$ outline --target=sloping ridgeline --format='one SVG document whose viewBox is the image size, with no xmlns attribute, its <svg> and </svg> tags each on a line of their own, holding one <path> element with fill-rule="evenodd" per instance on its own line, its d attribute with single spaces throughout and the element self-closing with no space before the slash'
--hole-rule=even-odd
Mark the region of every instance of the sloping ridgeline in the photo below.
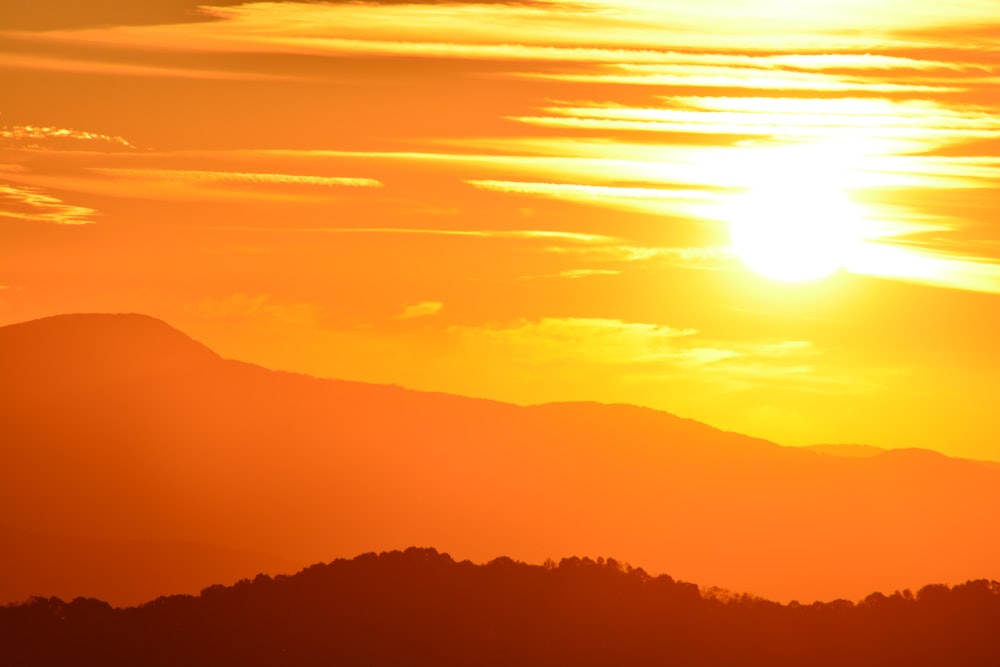
<svg viewBox="0 0 1000 667">
<path fill-rule="evenodd" d="M 1000 531 L 994 529 L 1000 504 L 1000 468 L 919 450 L 896 450 L 851 458 L 770 443 L 638 406 L 567 403 L 526 406 L 339 380 L 322 380 L 224 359 L 166 323 L 143 315 L 82 314 L 58 316 L 0 328 L 0 604 L 32 595 L 100 598 L 118 605 L 138 604 L 166 594 L 188 593 L 260 573 L 292 572 L 322 560 L 414 544 L 430 545 L 481 563 L 501 554 L 530 563 L 565 554 L 612 554 L 653 571 L 785 602 L 864 598 L 867 593 L 1000 577 Z"/>
<path fill-rule="evenodd" d="M 571 558 L 537 567 L 502 557 L 484 565 L 456 561 L 432 549 L 413 548 L 312 566 L 293 576 L 259 577 L 229 586 L 211 586 L 196 596 L 166 596 L 138 607 L 117 609 L 97 600 L 79 598 L 68 604 L 56 598 L 41 598 L 0 608 L 0 665 L 177 665 L 218 667 L 232 665 L 568 666 L 603 665 L 767 666 L 924 665 L 994 666 L 1000 663 L 1000 582 L 980 580 L 953 587 L 930 585 L 916 593 L 874 594 L 857 604 L 844 600 L 806 605 L 784 605 L 746 596 L 702 596 L 696 586 L 628 567 L 613 560 Z"/>
</svg>

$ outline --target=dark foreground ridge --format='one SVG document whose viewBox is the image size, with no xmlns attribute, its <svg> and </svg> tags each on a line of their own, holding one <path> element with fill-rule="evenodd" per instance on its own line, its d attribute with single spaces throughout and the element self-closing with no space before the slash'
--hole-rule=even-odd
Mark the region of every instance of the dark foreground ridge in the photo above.
<svg viewBox="0 0 1000 667">
<path fill-rule="evenodd" d="M 679 582 L 666 575 L 655 577 L 612 560 L 570 558 L 536 567 L 502 557 L 482 566 L 457 561 L 432 549 L 413 548 L 314 565 L 293 576 L 260 576 L 229 586 L 213 585 L 196 596 L 165 596 L 138 607 L 118 609 L 95 599 L 35 598 L 25 603 L 0 607 L 0 665 L 135 665 L 236 666 L 259 665 L 554 666 L 614 665 L 755 666 L 996 666 L 1000 661 L 1000 582 L 979 580 L 957 586 L 929 585 L 915 593 L 873 594 L 857 604 L 844 600 L 806 605 L 782 605 L 750 596 L 703 596 L 694 584 Z"/>
</svg>

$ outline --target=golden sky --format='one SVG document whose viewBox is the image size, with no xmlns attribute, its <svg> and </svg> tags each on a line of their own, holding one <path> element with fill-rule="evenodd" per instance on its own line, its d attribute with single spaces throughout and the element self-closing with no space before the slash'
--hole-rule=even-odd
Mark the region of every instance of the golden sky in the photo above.
<svg viewBox="0 0 1000 667">
<path fill-rule="evenodd" d="M 954 455 L 1000 460 L 1000 343 L 1000 17 L 995 0 L 698 0 L 607 0 L 499 2 L 316 2 L 0 0 L 0 325 L 63 312 L 144 312 L 163 319 L 225 355 L 282 369 L 518 402 L 593 400 L 646 405 L 785 444 L 844 443 L 929 447 Z"/>
</svg>

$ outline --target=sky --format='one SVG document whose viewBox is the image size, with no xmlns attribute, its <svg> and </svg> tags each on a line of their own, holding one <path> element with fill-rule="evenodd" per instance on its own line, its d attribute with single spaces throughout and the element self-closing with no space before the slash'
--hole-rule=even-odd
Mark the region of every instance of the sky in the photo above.
<svg viewBox="0 0 1000 667">
<path fill-rule="evenodd" d="M 66 312 L 141 312 L 163 319 L 224 355 L 272 368 L 522 403 L 581 400 L 644 405 L 788 445 L 850 443 L 935 449 L 956 456 L 1000 460 L 1000 344 L 1000 228 L 996 214 L 1000 181 L 1000 21 L 995 0 L 802 0 L 606 0 L 498 2 L 316 2 L 0 0 L 0 325 Z"/>
</svg>

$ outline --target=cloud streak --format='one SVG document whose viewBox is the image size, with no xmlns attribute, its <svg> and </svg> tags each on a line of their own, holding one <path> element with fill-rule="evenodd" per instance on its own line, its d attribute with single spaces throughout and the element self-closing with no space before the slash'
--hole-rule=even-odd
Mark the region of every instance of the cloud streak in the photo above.
<svg viewBox="0 0 1000 667">
<path fill-rule="evenodd" d="M 45 184 L 80 191 L 129 198 L 174 201 L 214 201 L 233 202 L 244 201 L 316 203 L 330 200 L 331 195 L 319 193 L 325 190 L 347 191 L 380 188 L 383 183 L 373 178 L 274 173 L 126 168 L 89 167 L 85 171 L 86 176 L 47 174 L 16 174 L 9 178 L 36 184 Z"/>
<path fill-rule="evenodd" d="M 62 225 L 84 225 L 94 223 L 94 217 L 98 215 L 95 210 L 86 207 L 68 204 L 53 195 L 47 194 L 38 189 L 8 185 L 0 183 L 0 218 L 48 223 Z"/>
<path fill-rule="evenodd" d="M 920 249 L 902 242 L 866 243 L 845 268 L 853 273 L 930 286 L 994 294 L 1000 294 L 1000 259 L 947 252 L 931 249 Z"/>
<path fill-rule="evenodd" d="M 853 393 L 867 391 L 871 387 L 865 382 L 830 372 L 825 366 L 823 351 L 810 341 L 798 339 L 770 339 L 729 341 L 709 339 L 696 329 L 607 318 L 561 317 L 544 317 L 490 325 L 449 327 L 448 333 L 479 354 L 502 358 L 515 365 L 560 373 L 563 366 L 572 366 L 574 375 L 593 375 L 627 378 L 644 383 L 671 383 L 688 379 L 713 387 L 716 391 L 739 392 L 764 386 L 779 386 L 820 393 Z"/>
<path fill-rule="evenodd" d="M 551 241 L 551 240 L 566 241 L 585 244 L 600 244 L 617 242 L 616 238 L 604 235 L 548 230 L 503 230 L 404 228 L 355 228 L 320 227 L 316 228 L 299 228 L 300 231 L 350 234 L 390 234 L 464 237 L 469 238 L 484 238 Z"/>
<path fill-rule="evenodd" d="M 300 185 L 330 187 L 381 187 L 382 183 L 376 179 L 356 177 L 335 177 L 289 174 L 216 171 L 190 170 L 96 168 L 95 172 L 107 175 L 128 178 L 199 183 L 214 183 L 252 185 Z"/>
<path fill-rule="evenodd" d="M 105 61 L 86 59 L 74 59 L 46 56 L 25 55 L 18 53 L 0 53 L 0 69 L 9 69 L 32 70 L 50 72 L 67 72 L 88 75 L 96 75 L 146 78 L 150 77 L 201 80 L 275 82 L 302 81 L 309 81 L 309 78 L 261 73 L 197 68 L 170 67 Z"/>
<path fill-rule="evenodd" d="M 0 140 L 21 144 L 26 143 L 34 143 L 41 140 L 64 139 L 110 144 L 130 148 L 136 147 L 123 137 L 66 128 L 26 125 L 24 126 L 5 126 L 0 129 Z"/>
<path fill-rule="evenodd" d="M 218 297 L 206 296 L 188 307 L 209 320 L 220 320 L 243 323 L 250 322 L 258 322 L 263 319 L 276 321 L 296 326 L 305 326 L 314 324 L 321 316 L 324 309 L 319 304 L 305 303 L 282 303 L 275 300 L 270 293 L 248 294 L 241 291 Z"/>
<path fill-rule="evenodd" d="M 765 69 L 759 69 L 680 65 L 617 64 L 604 66 L 599 70 L 586 73 L 552 72 L 512 72 L 511 76 L 522 78 L 576 83 L 691 88 L 745 89 L 759 91 L 806 91 L 832 93 L 860 92 L 875 94 L 898 93 L 946 93 L 963 91 L 965 87 L 942 81 L 923 83 L 900 83 L 865 77 Z"/>
<path fill-rule="evenodd" d="M 444 305 L 441 301 L 423 301 L 416 304 L 406 306 L 400 313 L 395 316 L 395 319 L 405 320 L 435 315 L 440 312 Z"/>
<path fill-rule="evenodd" d="M 714 193 L 702 190 L 685 190 L 654 188 L 605 186 L 599 185 L 556 183 L 539 183 L 512 181 L 484 180 L 468 180 L 467 183 L 479 189 L 508 193 L 550 196 L 556 198 L 574 200 L 650 200 L 659 201 L 680 199 L 703 201 L 717 199 Z"/>
<path fill-rule="evenodd" d="M 889 138 L 913 138 L 934 145 L 955 140 L 1000 137 L 1000 119 L 986 109 L 946 107 L 936 102 L 856 98 L 829 99 L 772 97 L 669 97 L 664 107 L 632 107 L 610 104 L 598 104 L 548 107 L 544 109 L 551 116 L 514 118 L 518 121 L 546 126 L 612 130 L 634 130 L 663 133 L 689 133 L 781 137 L 831 138 L 843 135 L 855 141 L 866 137 Z"/>
</svg>

